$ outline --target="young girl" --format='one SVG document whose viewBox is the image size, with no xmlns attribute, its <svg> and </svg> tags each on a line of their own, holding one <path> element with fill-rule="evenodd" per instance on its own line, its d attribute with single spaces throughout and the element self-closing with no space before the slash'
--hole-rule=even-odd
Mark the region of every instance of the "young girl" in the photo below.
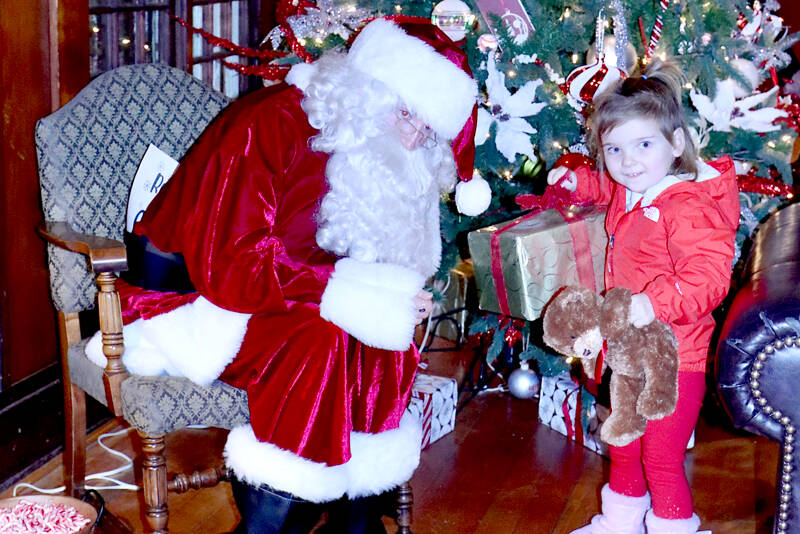
<svg viewBox="0 0 800 534">
<path fill-rule="evenodd" d="M 689 485 L 683 467 L 686 447 L 695 426 L 705 392 L 705 367 L 714 321 L 710 313 L 722 301 L 729 287 L 739 209 L 736 175 L 729 156 L 707 163 L 697 160 L 680 103 L 681 71 L 673 64 L 653 59 L 640 76 L 628 77 L 595 98 L 594 109 L 588 123 L 588 141 L 599 168 L 599 173 L 584 165 L 571 169 L 557 162 L 548 177 L 548 184 L 556 183 L 597 204 L 607 204 L 606 230 L 609 237 L 605 269 L 605 289 L 623 285 L 634 292 L 629 320 L 634 327 L 641 327 L 658 318 L 671 326 L 679 342 L 678 402 L 674 413 L 662 419 L 648 422 L 645 435 L 624 447 L 610 447 L 610 481 L 601 489 L 602 513 L 571 534 L 644 534 L 683 534 L 696 533 L 701 521 L 694 512 Z"/>
</svg>

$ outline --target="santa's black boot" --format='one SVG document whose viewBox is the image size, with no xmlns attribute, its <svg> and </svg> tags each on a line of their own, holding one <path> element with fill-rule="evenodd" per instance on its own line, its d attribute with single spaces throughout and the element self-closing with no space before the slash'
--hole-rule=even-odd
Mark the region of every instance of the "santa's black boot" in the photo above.
<svg viewBox="0 0 800 534">
<path fill-rule="evenodd" d="M 234 499 L 241 515 L 241 522 L 233 534 L 308 534 L 318 521 L 321 514 L 321 505 L 300 499 L 288 493 L 276 490 L 266 485 L 254 486 L 244 483 L 235 478 L 231 481 Z"/>
<path fill-rule="evenodd" d="M 352 499 L 344 498 L 328 504 L 328 522 L 318 531 L 322 534 L 387 534 L 382 519 L 386 512 L 390 510 L 391 493 L 384 494 Z"/>
</svg>

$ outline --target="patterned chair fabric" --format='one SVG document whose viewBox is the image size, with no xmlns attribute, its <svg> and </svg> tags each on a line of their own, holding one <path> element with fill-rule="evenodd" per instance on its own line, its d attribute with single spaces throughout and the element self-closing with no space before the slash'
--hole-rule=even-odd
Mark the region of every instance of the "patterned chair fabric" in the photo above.
<svg viewBox="0 0 800 534">
<path fill-rule="evenodd" d="M 43 207 L 46 221 L 67 221 L 76 231 L 122 240 L 130 186 L 144 152 L 151 142 L 175 159 L 180 159 L 212 119 L 229 103 L 228 99 L 183 71 L 161 64 L 122 66 L 103 74 L 94 80 L 64 107 L 39 121 L 35 132 Z M 121 389 L 124 418 L 137 430 L 150 434 L 164 434 L 191 424 L 230 428 L 250 421 L 246 393 L 218 381 L 201 388 L 185 378 L 132 376 L 124 382 Z M 52 297 L 56 308 L 65 313 L 82 311 L 94 307 L 96 292 L 95 281 L 84 256 L 48 245 Z M 107 404 L 101 369 L 85 357 L 85 340 L 68 348 L 70 377 L 77 386 L 102 403 Z"/>
<path fill-rule="evenodd" d="M 35 131 L 43 209 L 46 221 L 67 221 L 76 231 L 122 240 L 127 203 L 130 186 L 143 154 L 151 142 L 178 161 L 212 119 L 229 103 L 229 99 L 183 71 L 161 64 L 123 66 L 103 74 L 94 80 L 66 105 L 38 122 Z M 57 309 L 67 313 L 89 309 L 94 306 L 96 289 L 92 273 L 88 271 L 84 256 L 48 245 L 52 298 Z"/>
<path fill-rule="evenodd" d="M 165 434 L 190 425 L 200 425 L 230 429 L 250 422 L 246 392 L 220 381 L 216 381 L 206 387 L 200 386 L 185 378 L 160 376 L 156 377 L 133 376 L 122 383 L 123 417 L 137 430 L 150 434 Z"/>
</svg>

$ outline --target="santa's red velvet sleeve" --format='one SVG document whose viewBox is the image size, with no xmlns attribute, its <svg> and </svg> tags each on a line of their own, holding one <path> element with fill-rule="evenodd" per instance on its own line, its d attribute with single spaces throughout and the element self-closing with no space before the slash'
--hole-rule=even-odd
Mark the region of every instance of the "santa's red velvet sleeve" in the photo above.
<svg viewBox="0 0 800 534">
<path fill-rule="evenodd" d="M 160 250 L 183 253 L 193 283 L 200 293 L 220 307 L 243 313 L 284 310 L 287 300 L 319 302 L 334 260 L 316 246 L 314 215 L 318 200 L 325 193 L 324 167 L 327 155 L 310 151 L 306 142 L 314 133 L 299 105 L 302 93 L 284 88 L 283 92 L 258 91 L 233 103 L 206 131 L 184 158 L 175 174 L 151 204 L 135 231 L 146 234 Z"/>
</svg>

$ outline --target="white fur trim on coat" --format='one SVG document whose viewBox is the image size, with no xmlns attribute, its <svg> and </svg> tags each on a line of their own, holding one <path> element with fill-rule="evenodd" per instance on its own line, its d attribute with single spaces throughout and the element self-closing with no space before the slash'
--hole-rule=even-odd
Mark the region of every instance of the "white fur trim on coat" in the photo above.
<svg viewBox="0 0 800 534">
<path fill-rule="evenodd" d="M 477 95 L 477 84 L 468 74 L 425 42 L 408 34 L 394 23 L 385 19 L 376 19 L 365 26 L 353 42 L 347 57 L 352 66 L 385 84 L 401 98 L 411 111 L 425 121 L 434 131 L 450 140 L 455 138 L 471 114 Z"/>
<path fill-rule="evenodd" d="M 292 452 L 280 448 L 272 444 L 258 441 L 250 425 L 245 425 L 234 428 L 230 432 L 224 450 L 224 454 L 227 467 L 231 468 L 239 479 L 252 485 L 266 484 L 275 489 L 288 492 L 297 497 L 313 502 L 326 502 L 338 499 L 344 495 L 347 489 L 347 473 L 344 465 L 330 467 L 323 463 L 316 462 L 303 458 Z"/>
<path fill-rule="evenodd" d="M 147 320 L 140 319 L 122 328 L 125 350 L 122 359 L 129 371 L 135 374 L 148 375 L 168 374 L 174 376 L 183 376 L 200 385 L 207 385 L 217 378 L 236 355 L 243 341 L 250 315 L 226 310 L 215 305 L 201 296 L 193 302 Z M 87 357 L 96 364 L 105 367 L 106 359 L 102 352 L 101 336 L 99 331 L 87 344 L 86 351 Z"/>
<path fill-rule="evenodd" d="M 362 342 L 370 346 L 387 350 L 405 351 L 411 344 L 416 324 L 414 298 L 423 287 L 424 279 L 422 275 L 410 269 L 392 264 L 366 263 L 349 258 L 343 258 L 337 262 L 321 299 L 320 308 L 321 317 L 335 324 Z"/>
<path fill-rule="evenodd" d="M 397 429 L 374 434 L 351 432 L 351 460 L 345 464 L 348 475 L 348 497 L 353 498 L 378 494 L 393 488 L 404 482 L 409 480 L 419 464 L 421 447 L 422 431 L 419 419 L 408 412 L 405 412 Z"/>
<path fill-rule="evenodd" d="M 421 430 L 418 419 L 406 413 L 401 421 L 399 428 L 375 434 L 351 432 L 351 459 L 345 464 L 334 466 L 308 460 L 272 444 L 258 441 L 250 424 L 231 429 L 224 451 L 226 463 L 240 480 L 252 485 L 266 484 L 274 488 L 312 502 L 326 502 L 335 500 L 346 494 L 352 498 L 383 493 L 410 479 L 419 462 L 421 443 Z"/>
</svg>

